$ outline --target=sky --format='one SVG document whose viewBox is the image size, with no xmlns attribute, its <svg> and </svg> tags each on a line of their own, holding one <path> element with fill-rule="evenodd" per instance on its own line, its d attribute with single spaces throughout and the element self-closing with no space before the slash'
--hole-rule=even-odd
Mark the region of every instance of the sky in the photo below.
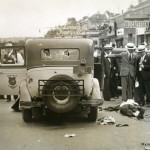
<svg viewBox="0 0 150 150">
<path fill-rule="evenodd" d="M 126 11 L 128 7 L 132 4 L 132 5 L 136 5 L 138 0 L 0 0 L 0 38 L 7 37 L 31 37 L 36 36 L 34 37 L 43 36 L 44 34 L 43 30 L 44 31 L 56 26 L 60 25 L 64 25 L 67 21 L 67 19 L 72 17 L 76 18 L 77 21 L 81 19 L 85 16 L 91 16 L 96 13 L 99 12 L 102 14 L 107 10 L 114 13 L 121 13 L 122 10 Z"/>
</svg>

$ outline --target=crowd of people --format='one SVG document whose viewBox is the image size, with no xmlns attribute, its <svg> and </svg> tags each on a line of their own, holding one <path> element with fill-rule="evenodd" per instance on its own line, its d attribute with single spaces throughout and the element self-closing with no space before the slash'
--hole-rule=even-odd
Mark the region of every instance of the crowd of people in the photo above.
<svg viewBox="0 0 150 150">
<path fill-rule="evenodd" d="M 122 79 L 121 80 L 122 94 L 122 101 L 126 101 L 129 99 L 133 99 L 137 102 L 138 102 L 140 106 L 144 106 L 146 104 L 150 105 L 150 53 L 148 53 L 145 45 L 140 45 L 137 47 L 132 43 L 128 43 L 125 47 L 126 50 L 122 52 L 118 53 L 113 53 L 113 47 L 109 44 L 104 46 L 104 56 L 103 60 L 104 74 L 104 83 L 103 94 L 104 100 L 109 101 L 110 101 L 115 98 L 115 99 L 119 97 L 118 84 L 118 78 Z M 120 62 L 120 64 L 118 60 L 122 60 Z"/>
</svg>

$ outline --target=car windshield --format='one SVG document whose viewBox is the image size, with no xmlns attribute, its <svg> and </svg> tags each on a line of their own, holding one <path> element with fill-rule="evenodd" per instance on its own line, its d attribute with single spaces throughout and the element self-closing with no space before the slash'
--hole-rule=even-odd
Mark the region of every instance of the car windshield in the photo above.
<svg viewBox="0 0 150 150">
<path fill-rule="evenodd" d="M 52 48 L 48 49 L 44 48 L 46 49 L 42 49 L 41 52 L 41 59 L 43 60 L 58 61 L 67 61 L 71 60 L 71 61 L 75 60 L 79 60 L 79 49 L 50 49 Z"/>
</svg>

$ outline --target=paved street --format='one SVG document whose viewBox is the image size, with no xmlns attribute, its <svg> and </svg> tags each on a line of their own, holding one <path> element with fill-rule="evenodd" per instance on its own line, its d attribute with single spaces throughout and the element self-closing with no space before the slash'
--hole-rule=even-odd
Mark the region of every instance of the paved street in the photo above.
<svg viewBox="0 0 150 150">
<path fill-rule="evenodd" d="M 116 121 L 114 125 L 97 125 L 95 122 L 91 123 L 87 122 L 86 117 L 82 115 L 77 115 L 65 116 L 60 124 L 56 122 L 48 120 L 45 118 L 41 120 L 37 121 L 33 121 L 32 123 L 27 123 L 23 122 L 21 112 L 15 112 L 10 108 L 14 101 L 8 102 L 4 99 L 0 101 L 0 150 L 144 150 L 144 146 L 140 143 L 150 143 L 150 107 L 143 107 L 146 109 L 145 116 L 144 120 L 138 120 L 135 118 L 131 118 L 124 116 L 117 112 L 99 111 L 99 115 L 98 118 L 100 118 L 108 116 L 112 116 Z M 105 101 L 103 107 L 112 106 L 120 103 L 122 100 L 118 99 L 110 102 Z M 116 127 L 115 125 L 119 123 L 122 124 L 127 124 L 130 126 L 122 127 Z M 64 137 L 65 134 L 75 134 L 75 137 Z"/>
</svg>

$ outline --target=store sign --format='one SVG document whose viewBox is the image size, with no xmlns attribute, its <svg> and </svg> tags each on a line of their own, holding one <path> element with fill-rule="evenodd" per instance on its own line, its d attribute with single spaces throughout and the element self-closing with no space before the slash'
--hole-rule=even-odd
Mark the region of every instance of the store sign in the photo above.
<svg viewBox="0 0 150 150">
<path fill-rule="evenodd" d="M 108 28 L 107 36 L 114 36 L 116 33 L 116 23 L 114 22 L 110 22 Z"/>
<path fill-rule="evenodd" d="M 148 28 L 149 26 L 149 21 L 125 21 L 124 24 L 124 28 L 139 28 L 143 27 L 144 28 Z"/>
<path fill-rule="evenodd" d="M 144 34 L 146 30 L 146 28 L 136 28 L 136 35 L 144 35 Z"/>
<path fill-rule="evenodd" d="M 117 36 L 125 35 L 124 34 L 124 28 L 120 28 L 122 29 L 117 29 Z"/>
</svg>

